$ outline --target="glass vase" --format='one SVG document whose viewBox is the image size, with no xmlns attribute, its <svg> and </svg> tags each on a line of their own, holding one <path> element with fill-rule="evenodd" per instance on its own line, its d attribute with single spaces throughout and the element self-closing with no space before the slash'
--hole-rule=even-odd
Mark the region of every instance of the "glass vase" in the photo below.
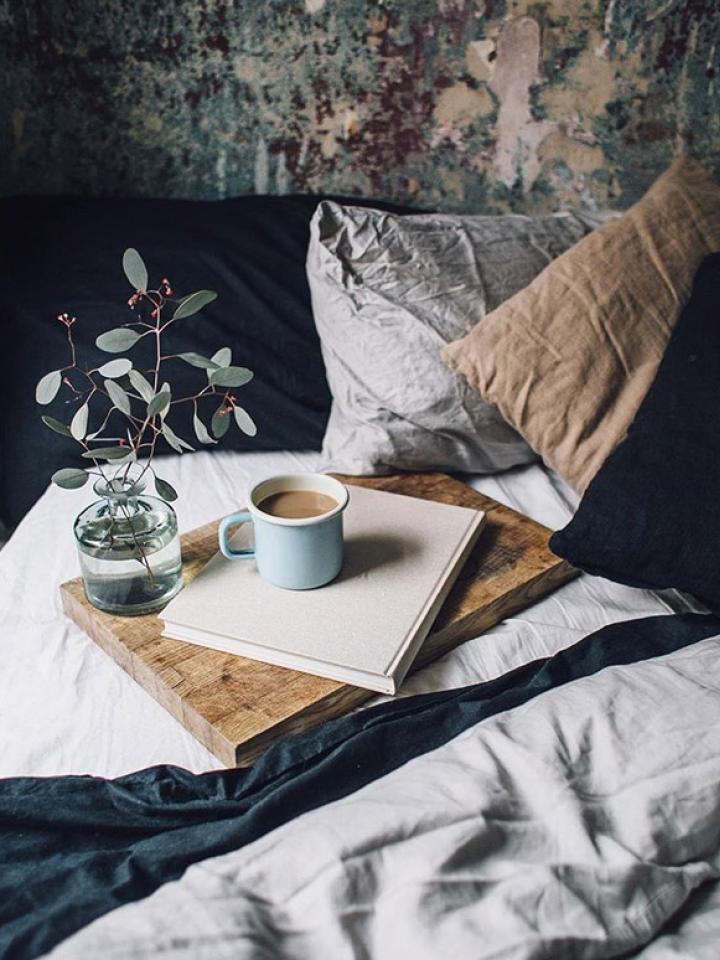
<svg viewBox="0 0 720 960">
<path fill-rule="evenodd" d="M 112 614 L 127 616 L 148 614 L 161 609 L 182 587 L 182 566 L 176 514 L 172 507 L 162 499 L 144 494 L 144 484 L 131 480 L 114 479 L 109 481 L 101 480 L 94 485 L 95 493 L 101 498 L 82 511 L 75 520 L 74 529 L 87 599 L 97 608 Z"/>
</svg>

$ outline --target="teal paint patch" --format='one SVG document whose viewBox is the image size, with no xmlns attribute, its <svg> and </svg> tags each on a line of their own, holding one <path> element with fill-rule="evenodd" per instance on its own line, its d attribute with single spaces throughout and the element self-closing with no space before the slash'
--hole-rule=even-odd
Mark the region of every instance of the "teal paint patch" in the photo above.
<svg viewBox="0 0 720 960">
<path fill-rule="evenodd" d="M 251 192 L 331 191 L 462 211 L 544 210 L 560 207 L 622 206 L 636 200 L 674 155 L 686 147 L 715 166 L 720 155 L 719 81 L 720 19 L 717 0 L 696 0 L 692 3 L 636 0 L 607 4 L 605 0 L 485 3 L 468 0 L 420 0 L 380 3 L 369 0 L 178 0 L 160 5 L 140 0 L 0 0 L 0 52 L 4 66 L 0 80 L 0 169 L 3 192 L 66 193 L 214 198 Z"/>
</svg>

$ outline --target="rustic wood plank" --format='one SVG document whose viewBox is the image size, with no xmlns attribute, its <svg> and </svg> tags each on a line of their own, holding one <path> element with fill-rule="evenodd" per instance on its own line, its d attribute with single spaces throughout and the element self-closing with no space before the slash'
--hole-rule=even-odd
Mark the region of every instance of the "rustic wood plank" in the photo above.
<svg viewBox="0 0 720 960">
<path fill-rule="evenodd" d="M 162 621 L 155 615 L 133 618 L 116 617 L 96 610 L 87 602 L 80 578 L 61 586 L 64 610 L 125 670 L 226 766 L 251 764 L 273 741 L 344 713 L 374 695 L 360 688 L 161 637 Z M 576 571 L 548 550 L 548 529 L 446 475 L 437 473 L 368 478 L 338 476 L 344 482 L 487 511 L 487 520 L 481 537 L 448 597 L 412 669 L 416 669 L 527 606 L 576 575 Z M 217 550 L 217 521 L 182 536 L 185 581 L 189 582 Z"/>
</svg>

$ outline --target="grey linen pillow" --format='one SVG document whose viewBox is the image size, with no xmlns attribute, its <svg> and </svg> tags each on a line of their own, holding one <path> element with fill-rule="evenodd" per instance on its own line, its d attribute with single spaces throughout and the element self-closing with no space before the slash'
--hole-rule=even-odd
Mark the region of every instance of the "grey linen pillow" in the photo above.
<svg viewBox="0 0 720 960">
<path fill-rule="evenodd" d="M 465 216 L 426 214 L 403 216 L 326 201 L 320 203 L 312 220 L 307 269 L 313 308 L 333 401 L 323 444 L 323 469 L 359 474 L 432 469 L 492 473 L 536 459 L 525 442 L 479 394 L 446 368 L 440 357 L 443 346 L 464 336 L 486 314 L 529 284 L 550 262 L 590 231 L 590 223 L 569 212 L 543 216 Z"/>
</svg>

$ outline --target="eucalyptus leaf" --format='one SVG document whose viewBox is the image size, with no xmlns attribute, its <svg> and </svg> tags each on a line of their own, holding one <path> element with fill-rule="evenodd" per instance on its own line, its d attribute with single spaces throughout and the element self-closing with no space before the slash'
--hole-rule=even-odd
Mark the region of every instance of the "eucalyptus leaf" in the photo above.
<svg viewBox="0 0 720 960">
<path fill-rule="evenodd" d="M 140 338 L 140 334 L 126 327 L 121 328 L 115 328 L 100 335 L 96 340 L 96 346 L 103 351 L 110 353 L 120 353 L 132 347 Z"/>
<path fill-rule="evenodd" d="M 171 387 L 168 382 L 164 382 L 161 386 L 159 393 L 167 393 L 172 395 Z M 162 410 L 161 409 L 160 414 L 161 420 L 164 421 L 170 409 L 169 405 Z"/>
<path fill-rule="evenodd" d="M 147 416 L 151 418 L 158 414 L 161 414 L 167 410 L 171 401 L 171 391 L 163 389 L 148 403 L 147 410 Z"/>
<path fill-rule="evenodd" d="M 193 447 L 181 438 L 177 436 L 167 423 L 163 421 L 162 428 L 162 433 L 170 446 L 179 453 L 183 453 L 184 448 L 190 451 L 193 451 Z"/>
<path fill-rule="evenodd" d="M 257 428 L 251 416 L 240 406 L 235 406 L 233 411 L 236 423 L 242 432 L 251 437 L 254 437 L 257 433 Z"/>
<path fill-rule="evenodd" d="M 193 425 L 196 436 L 200 443 L 207 444 L 215 444 L 216 440 L 210 435 L 207 429 L 196 413 L 193 417 Z"/>
<path fill-rule="evenodd" d="M 137 250 L 133 248 L 129 248 L 124 251 L 122 264 L 125 275 L 133 289 L 146 292 L 148 284 L 148 272 L 143 260 Z"/>
<path fill-rule="evenodd" d="M 129 373 L 132 368 L 132 362 L 126 358 L 119 358 L 107 362 L 98 369 L 98 373 L 102 376 L 108 378 L 117 378 Z"/>
<path fill-rule="evenodd" d="M 232 352 L 230 347 L 223 347 L 214 354 L 211 359 L 219 367 L 224 368 L 230 366 L 232 359 Z"/>
<path fill-rule="evenodd" d="M 221 439 L 225 434 L 229 428 L 230 424 L 230 414 L 228 409 L 223 403 L 216 411 L 213 416 L 211 422 L 211 429 L 213 434 L 217 439 Z"/>
<path fill-rule="evenodd" d="M 217 369 L 218 368 L 225 368 L 231 365 L 232 359 L 232 353 L 231 348 L 225 347 L 218 350 L 211 358 Z M 206 370 L 209 383 L 212 374 L 212 370 Z"/>
<path fill-rule="evenodd" d="M 104 380 L 104 386 L 113 405 L 115 407 L 123 413 L 129 416 L 131 415 L 131 404 L 129 396 L 123 388 L 112 380 Z"/>
<path fill-rule="evenodd" d="M 46 405 L 52 402 L 56 395 L 60 387 L 62 380 L 62 374 L 58 369 L 43 376 L 36 386 L 36 402 L 42 405 Z"/>
<path fill-rule="evenodd" d="M 131 384 L 146 403 L 150 403 L 155 396 L 153 388 L 144 375 L 137 370 L 131 369 L 128 374 L 129 379 Z"/>
<path fill-rule="evenodd" d="M 214 370 L 218 368 L 217 364 L 213 361 L 195 352 L 187 352 L 177 355 L 187 363 L 192 366 L 209 370 Z"/>
<path fill-rule="evenodd" d="M 83 403 L 78 409 L 71 420 L 70 427 L 70 433 L 74 439 L 79 441 L 86 437 L 89 411 L 88 403 Z"/>
<path fill-rule="evenodd" d="M 201 290 L 190 294 L 183 298 L 176 309 L 171 320 L 177 320 L 185 318 L 195 314 L 217 298 L 217 293 L 209 290 Z"/>
<path fill-rule="evenodd" d="M 162 433 L 169 445 L 177 452 L 181 454 L 183 453 L 183 449 L 179 443 L 179 439 L 168 425 L 163 421 L 162 428 Z"/>
<path fill-rule="evenodd" d="M 161 498 L 169 502 L 175 501 L 178 497 L 177 493 L 170 483 L 155 475 L 154 484 L 156 491 Z"/>
<path fill-rule="evenodd" d="M 63 468 L 53 473 L 51 478 L 52 482 L 65 489 L 74 489 L 82 487 L 88 481 L 88 475 L 84 470 L 77 468 Z"/>
<path fill-rule="evenodd" d="M 253 372 L 247 368 L 241 367 L 230 366 L 228 367 L 219 369 L 213 372 L 210 377 L 210 382 L 213 386 L 230 387 L 241 387 L 250 381 L 253 377 Z"/>
<path fill-rule="evenodd" d="M 65 436 L 71 436 L 71 432 L 68 426 L 55 418 L 48 415 L 43 415 L 41 418 L 43 423 L 50 429 L 59 434 Z"/>
<path fill-rule="evenodd" d="M 115 461 L 128 458 L 132 452 L 125 446 L 113 446 L 111 447 L 101 447 L 83 452 L 81 456 L 87 459 L 102 459 L 110 461 Z"/>
</svg>

